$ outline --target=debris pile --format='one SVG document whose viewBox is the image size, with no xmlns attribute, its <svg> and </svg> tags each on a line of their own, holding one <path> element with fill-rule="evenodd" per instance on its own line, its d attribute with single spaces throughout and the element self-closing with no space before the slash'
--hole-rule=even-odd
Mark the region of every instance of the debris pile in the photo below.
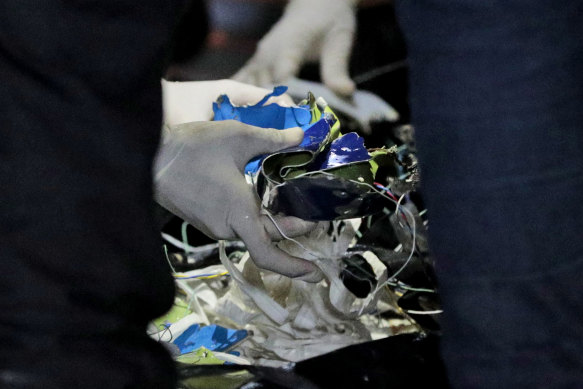
<svg viewBox="0 0 583 389">
<path fill-rule="evenodd" d="M 189 246 L 186 223 L 181 228 L 181 239 L 164 232 L 163 238 L 175 248 L 166 254 L 174 272 L 179 293 L 173 309 L 151 325 L 150 333 L 153 338 L 166 343 L 179 361 L 192 364 L 229 363 L 281 367 L 352 345 L 401 333 L 431 331 L 437 328 L 433 317 L 440 312 L 426 242 L 426 215 L 424 209 L 420 212 L 413 192 L 418 182 L 418 172 L 410 130 L 402 129 L 405 141 L 400 145 L 366 150 L 363 138 L 355 132 L 342 135 L 338 118 L 323 99 L 317 99 L 311 94 L 296 107 L 282 107 L 276 104 L 264 105 L 271 96 L 286 92 L 284 87 L 279 87 L 255 106 L 234 107 L 227 96 L 221 96 L 214 106 L 215 120 L 236 120 L 261 127 L 283 129 L 299 126 L 304 130 L 304 140 L 299 146 L 255 158 L 245 169 L 250 184 L 254 185 L 267 215 L 285 214 L 319 222 L 317 228 L 304 237 L 282 240 L 277 246 L 290 254 L 311 261 L 320 268 L 325 277 L 318 284 L 310 284 L 256 268 L 241 242 L 221 242 L 197 247 Z"/>
</svg>

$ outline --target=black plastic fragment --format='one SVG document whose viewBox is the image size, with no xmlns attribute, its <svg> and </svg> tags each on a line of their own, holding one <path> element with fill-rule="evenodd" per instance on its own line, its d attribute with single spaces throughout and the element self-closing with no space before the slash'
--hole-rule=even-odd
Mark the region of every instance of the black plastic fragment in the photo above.
<svg viewBox="0 0 583 389">
<path fill-rule="evenodd" d="M 341 273 L 340 277 L 347 289 L 359 298 L 364 298 L 376 287 L 377 282 L 373 268 L 371 266 L 361 254 L 355 254 L 341 259 L 345 266 Z"/>
<path fill-rule="evenodd" d="M 339 178 L 331 179 L 327 176 L 305 176 L 307 177 L 296 178 L 281 185 L 276 188 L 273 198 L 267 207 L 273 212 L 291 216 L 295 216 L 305 220 L 317 221 L 326 220 L 338 220 L 364 216 L 380 212 L 383 208 L 384 202 L 382 196 L 361 185 Z"/>
<path fill-rule="evenodd" d="M 229 373 L 248 372 L 251 376 L 235 388 L 274 389 L 342 389 L 346 388 L 373 389 L 392 389 L 401 387 L 412 388 L 428 388 L 437 389 L 448 388 L 447 380 L 444 367 L 439 355 L 439 337 L 435 335 L 405 334 L 347 347 L 327 354 L 300 362 L 291 369 L 278 369 L 265 367 L 225 365 L 209 366 L 179 366 L 178 373 L 181 382 L 185 382 L 192 377 L 209 377 L 207 386 L 199 384 L 198 389 L 233 388 Z M 189 387 L 179 383 L 178 389 L 185 389 Z"/>
</svg>

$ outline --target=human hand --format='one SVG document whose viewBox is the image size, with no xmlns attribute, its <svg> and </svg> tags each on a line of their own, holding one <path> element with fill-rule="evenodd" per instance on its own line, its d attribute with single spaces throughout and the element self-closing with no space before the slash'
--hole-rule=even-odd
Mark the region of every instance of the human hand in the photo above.
<svg viewBox="0 0 583 389">
<path fill-rule="evenodd" d="M 165 124 L 171 126 L 198 121 L 210 121 L 213 116 L 212 104 L 221 94 L 227 94 L 235 105 L 255 104 L 272 91 L 232 80 L 176 82 L 170 82 L 162 79 L 162 88 L 164 119 Z M 276 96 L 269 99 L 266 104 L 276 103 L 283 106 L 290 106 L 294 104 L 293 100 L 287 94 Z"/>
<path fill-rule="evenodd" d="M 318 282 L 321 278 L 320 270 L 310 262 L 287 254 L 275 246 L 271 241 L 283 238 L 271 219 L 260 213 L 260 199 L 245 179 L 243 172 L 244 166 L 254 156 L 272 152 L 299 144 L 303 138 L 303 131 L 298 128 L 283 130 L 265 129 L 251 126 L 235 121 L 185 123 L 171 128 L 166 134 L 155 162 L 155 190 L 157 201 L 164 207 L 210 236 L 219 239 L 243 239 L 252 258 L 258 267 L 310 282 Z M 293 217 L 274 216 L 275 220 L 287 237 L 302 235 L 312 230 L 316 224 Z"/>
<path fill-rule="evenodd" d="M 346 96 L 351 95 L 355 89 L 355 84 L 350 78 L 348 68 L 356 25 L 355 6 L 359 0 L 291 0 L 287 7 L 283 16 L 259 43 L 256 53 L 233 78 L 239 81 L 267 87 L 277 83 L 284 83 L 288 78 L 297 75 L 303 62 L 320 60 L 320 70 L 323 83 L 338 94 Z"/>
</svg>

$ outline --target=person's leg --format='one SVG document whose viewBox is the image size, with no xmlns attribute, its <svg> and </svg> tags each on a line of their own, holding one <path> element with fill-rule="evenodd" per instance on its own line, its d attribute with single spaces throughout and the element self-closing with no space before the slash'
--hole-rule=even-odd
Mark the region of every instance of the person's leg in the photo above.
<svg viewBox="0 0 583 389">
<path fill-rule="evenodd" d="M 443 0 L 399 0 L 398 15 L 407 39 L 410 65 L 412 117 L 416 130 L 422 174 L 423 190 L 430 214 L 430 240 L 435 257 L 444 308 L 442 351 L 453 387 L 462 388 L 578 388 L 583 380 L 583 2 L 570 0 L 515 0 L 497 1 Z"/>
<path fill-rule="evenodd" d="M 168 1 L 134 1 L 124 0 L 68 2 L 53 0 L 5 0 L 0 3 L 0 129 L 0 388 L 172 388 L 175 380 L 172 360 L 162 347 L 145 334 L 147 322 L 170 307 L 173 298 L 173 282 L 162 255 L 152 213 L 151 167 L 161 127 L 160 77 L 165 49 L 177 11 Z"/>
</svg>

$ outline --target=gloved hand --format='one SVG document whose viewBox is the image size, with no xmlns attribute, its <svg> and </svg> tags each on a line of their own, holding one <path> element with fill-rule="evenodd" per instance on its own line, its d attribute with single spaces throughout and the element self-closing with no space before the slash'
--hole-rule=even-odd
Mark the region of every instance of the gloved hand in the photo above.
<svg viewBox="0 0 583 389">
<path fill-rule="evenodd" d="M 338 94 L 351 95 L 355 89 L 355 84 L 350 78 L 348 70 L 350 57 L 356 25 L 355 7 L 359 0 L 291 0 L 286 9 L 284 15 L 261 41 L 255 54 L 238 73 L 232 77 L 236 80 L 266 87 L 274 83 L 284 83 L 289 77 L 297 75 L 303 62 L 320 60 L 322 82 Z"/>
<path fill-rule="evenodd" d="M 272 91 L 232 80 L 181 82 L 170 82 L 162 79 L 162 89 L 164 120 L 165 124 L 172 126 L 183 123 L 212 120 L 213 115 L 212 104 L 221 94 L 227 94 L 235 105 L 255 104 Z M 287 94 L 276 96 L 269 99 L 266 104 L 276 103 L 283 106 L 290 106 L 294 104 L 293 100 Z"/>
<path fill-rule="evenodd" d="M 235 121 L 219 121 L 215 122 L 195 122 L 178 125 L 167 130 L 155 162 L 155 191 L 157 201 L 167 209 L 190 223 L 211 237 L 218 239 L 243 239 L 252 258 L 258 267 L 314 283 L 321 279 L 321 273 L 311 262 L 288 255 L 275 246 L 271 241 L 283 239 L 280 233 L 269 217 L 260 214 L 260 200 L 243 175 L 244 166 L 253 156 L 272 152 L 299 144 L 303 138 L 303 130 L 296 128 L 282 131 L 255 127 Z M 277 224 L 288 237 L 306 234 L 317 225 L 292 217 L 275 217 Z"/>
</svg>

